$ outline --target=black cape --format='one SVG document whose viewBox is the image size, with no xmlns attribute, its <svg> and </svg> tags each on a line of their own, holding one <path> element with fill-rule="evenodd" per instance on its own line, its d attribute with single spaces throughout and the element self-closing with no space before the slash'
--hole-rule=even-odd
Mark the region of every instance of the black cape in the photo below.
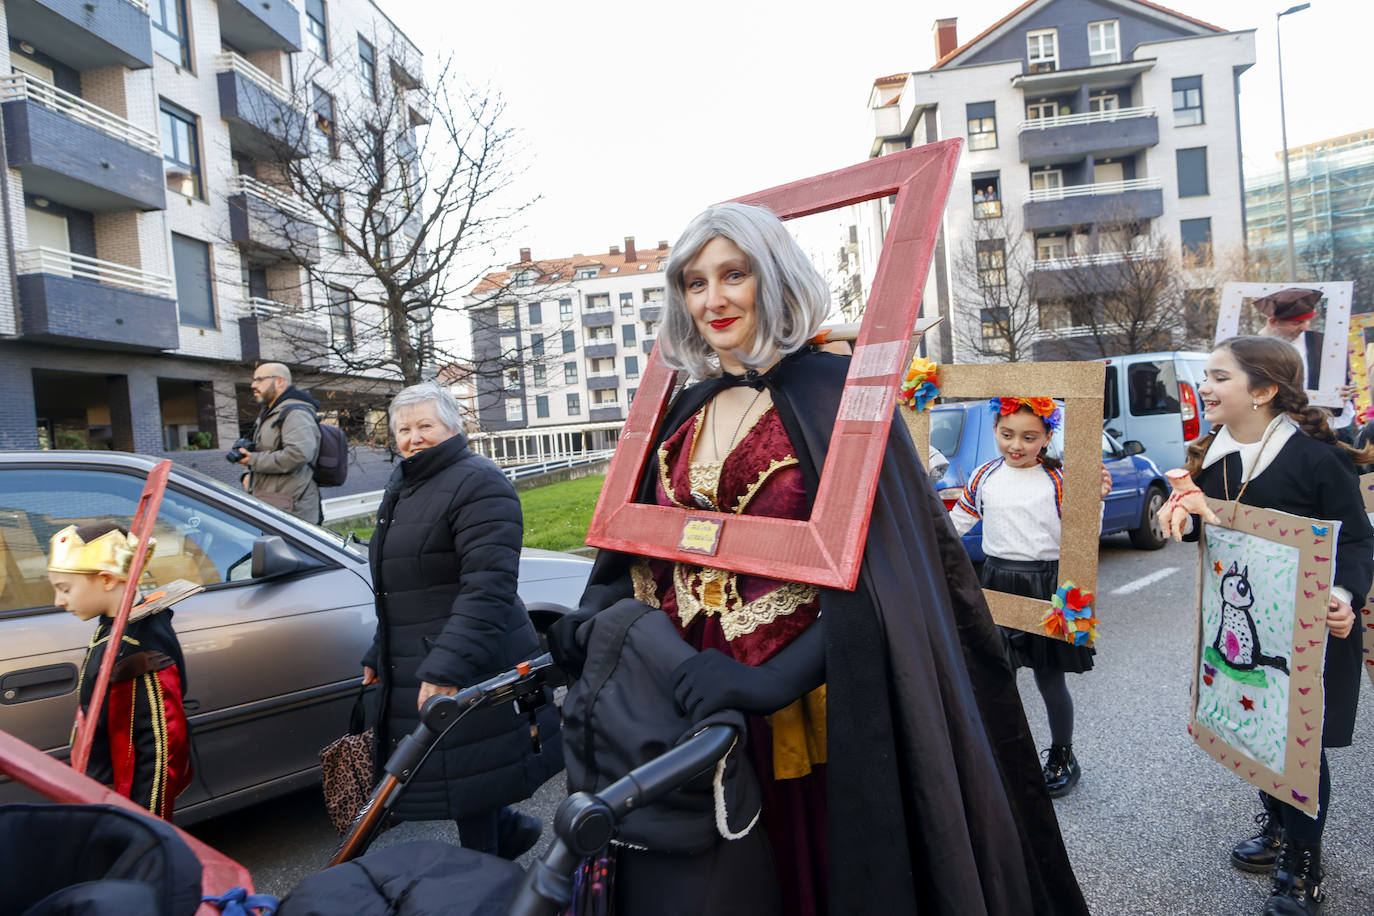
<svg viewBox="0 0 1374 916">
<path fill-rule="evenodd" d="M 831 914 L 913 913 L 970 914 L 1067 914 L 1088 912 L 1066 854 L 1011 669 L 973 568 L 937 497 L 903 423 L 893 422 L 874 503 L 860 579 L 855 591 L 822 590 L 826 643 L 828 758 L 827 773 Z M 809 349 L 790 355 L 762 376 L 798 456 L 808 492 L 814 500 L 850 359 Z M 578 616 L 593 614 L 630 593 L 629 555 L 603 550 L 598 556 Z M 660 442 L 730 382 L 713 377 L 682 390 L 659 427 Z M 657 459 L 652 457 L 635 500 L 653 503 Z"/>
</svg>

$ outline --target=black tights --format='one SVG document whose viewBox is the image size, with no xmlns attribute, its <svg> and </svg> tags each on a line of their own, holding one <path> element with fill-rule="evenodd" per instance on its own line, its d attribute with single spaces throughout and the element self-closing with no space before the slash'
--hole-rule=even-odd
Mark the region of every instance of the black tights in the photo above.
<svg viewBox="0 0 1374 916">
<path fill-rule="evenodd" d="M 1315 819 L 1288 804 L 1284 804 L 1262 793 L 1262 800 L 1272 815 L 1276 806 L 1280 820 L 1288 835 L 1295 842 L 1310 845 L 1320 844 L 1329 807 L 1331 788 L 1327 757 L 1323 749 L 1320 762 L 1320 774 L 1318 794 L 1319 814 Z"/>
<path fill-rule="evenodd" d="M 1072 746 L 1074 718 L 1073 702 L 1067 686 L 1064 671 L 1038 668 L 1032 668 L 1036 683 L 1045 705 L 1050 728 L 1052 745 Z"/>
</svg>

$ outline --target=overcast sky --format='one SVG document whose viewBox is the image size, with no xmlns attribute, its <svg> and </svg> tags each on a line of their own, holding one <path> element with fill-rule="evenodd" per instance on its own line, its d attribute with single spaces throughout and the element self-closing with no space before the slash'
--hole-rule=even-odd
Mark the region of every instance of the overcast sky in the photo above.
<svg viewBox="0 0 1374 916">
<path fill-rule="evenodd" d="M 532 248 L 536 257 L 598 252 L 632 234 L 641 246 L 674 239 L 687 219 L 710 203 L 862 161 L 872 139 L 872 115 L 865 105 L 874 77 L 929 67 L 933 60 L 932 24 L 937 17 L 957 15 L 961 44 L 1016 7 L 1015 0 L 768 2 L 745 0 L 608 4 L 542 0 L 490 3 L 378 0 L 429 58 L 452 52 L 469 80 L 494 84 L 505 95 L 510 123 L 522 131 L 529 158 L 524 193 L 543 195 L 504 257 L 513 262 L 521 245 Z M 1366 0 L 1313 0 L 1311 9 L 1283 18 L 1286 101 L 1290 146 L 1374 126 L 1368 41 L 1374 30 L 1374 4 Z M 1256 65 L 1241 77 L 1243 141 L 1249 167 L 1269 168 L 1280 145 L 1274 13 L 1291 4 L 1235 0 L 1179 0 L 1172 8 L 1229 30 L 1256 29 Z"/>
</svg>

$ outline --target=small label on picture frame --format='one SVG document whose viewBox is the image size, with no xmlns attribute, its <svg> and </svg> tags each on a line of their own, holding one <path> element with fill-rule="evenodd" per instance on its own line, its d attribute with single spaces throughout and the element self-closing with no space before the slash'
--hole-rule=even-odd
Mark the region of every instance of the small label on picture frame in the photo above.
<svg viewBox="0 0 1374 916">
<path fill-rule="evenodd" d="M 715 555 L 718 549 L 723 519 L 717 519 L 698 517 L 689 517 L 683 525 L 679 548 L 684 551 L 709 555 Z"/>
</svg>

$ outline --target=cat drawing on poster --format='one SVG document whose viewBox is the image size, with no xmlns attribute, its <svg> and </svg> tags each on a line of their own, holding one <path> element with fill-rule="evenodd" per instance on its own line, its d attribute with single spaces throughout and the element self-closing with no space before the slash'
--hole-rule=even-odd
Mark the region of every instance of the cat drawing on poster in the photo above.
<svg viewBox="0 0 1374 916">
<path fill-rule="evenodd" d="M 1211 640 L 1202 653 L 1196 717 L 1227 743 L 1276 772 L 1283 772 L 1288 736 L 1290 684 L 1289 669 L 1295 614 L 1294 600 L 1300 557 L 1298 549 L 1234 530 L 1208 526 L 1205 536 L 1206 561 L 1203 568 L 1202 627 Z"/>
</svg>

